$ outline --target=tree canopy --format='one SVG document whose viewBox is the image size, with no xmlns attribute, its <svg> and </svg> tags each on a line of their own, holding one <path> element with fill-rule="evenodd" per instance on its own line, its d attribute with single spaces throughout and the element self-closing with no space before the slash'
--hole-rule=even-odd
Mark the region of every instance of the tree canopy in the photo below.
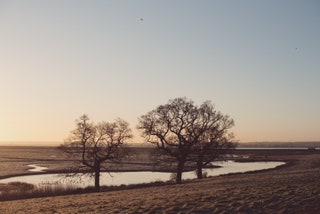
<svg viewBox="0 0 320 214">
<path fill-rule="evenodd" d="M 117 161 L 124 156 L 123 147 L 128 139 L 132 138 L 131 130 L 127 122 L 119 118 L 114 122 L 101 122 L 97 124 L 92 123 L 87 115 L 82 115 L 76 122 L 76 128 L 72 131 L 70 136 L 63 145 L 60 146 L 60 149 L 71 157 L 76 159 L 80 164 L 77 169 L 85 168 L 83 169 L 89 169 L 93 174 L 95 178 L 95 186 L 96 190 L 100 190 L 100 173 L 102 169 L 108 170 L 102 165 L 107 162 L 110 163 Z"/>
<path fill-rule="evenodd" d="M 176 164 L 176 182 L 181 184 L 182 178 L 182 173 L 187 162 L 196 162 L 198 167 L 197 170 L 201 174 L 198 178 L 202 176 L 202 167 L 236 146 L 233 142 L 233 135 L 227 131 L 234 125 L 233 120 L 226 116 L 215 110 L 213 105 L 208 101 L 204 102 L 200 107 L 196 106 L 193 101 L 182 98 L 176 98 L 163 105 L 161 105 L 139 118 L 138 129 L 142 130 L 142 134 L 148 142 L 156 145 L 160 154 L 165 156 L 164 161 L 170 162 Z"/>
</svg>

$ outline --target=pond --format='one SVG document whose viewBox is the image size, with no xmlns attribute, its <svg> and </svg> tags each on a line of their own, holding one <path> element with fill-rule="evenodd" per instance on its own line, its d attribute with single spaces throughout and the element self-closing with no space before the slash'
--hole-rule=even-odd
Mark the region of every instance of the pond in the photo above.
<svg viewBox="0 0 320 214">
<path fill-rule="evenodd" d="M 29 167 L 28 171 L 33 172 L 43 172 L 47 169 L 49 169 L 47 167 L 43 167 L 36 164 L 31 164 L 26 166 Z"/>
<path fill-rule="evenodd" d="M 58 174 L 48 174 L 30 175 L 13 177 L 4 179 L 0 179 L 0 183 L 19 182 L 24 182 L 32 184 L 39 186 L 46 185 L 57 185 L 77 187 L 85 187 L 94 185 L 94 179 L 86 174 L 79 174 L 79 176 L 73 177 L 66 177 L 64 173 Z M 171 179 L 171 173 L 164 172 L 138 171 L 140 172 L 119 172 L 105 173 L 105 172 L 101 174 L 100 182 L 101 186 L 106 185 L 110 186 L 113 185 L 126 185 L 133 184 L 148 183 L 156 181 L 167 181 Z M 227 161 L 225 162 L 215 162 L 212 164 L 217 165 L 222 167 L 218 168 L 206 169 L 203 171 L 206 172 L 207 176 L 215 176 L 224 174 L 244 172 L 260 170 L 274 168 L 281 165 L 286 164 L 283 162 L 241 162 Z M 193 179 L 197 177 L 193 171 L 191 172 L 183 172 L 183 179 Z"/>
</svg>

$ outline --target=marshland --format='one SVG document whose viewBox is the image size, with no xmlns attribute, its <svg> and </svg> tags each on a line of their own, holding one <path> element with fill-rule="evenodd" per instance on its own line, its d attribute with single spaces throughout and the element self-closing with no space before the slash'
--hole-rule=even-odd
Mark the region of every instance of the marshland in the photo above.
<svg viewBox="0 0 320 214">
<path fill-rule="evenodd" d="M 101 192 L 95 193 L 91 188 L 77 189 L 59 189 L 53 190 L 48 187 L 42 190 L 36 190 L 25 184 L 1 184 L 0 191 L 7 193 L 18 188 L 25 188 L 19 194 L 0 202 L 0 212 L 5 213 L 73 213 L 85 212 L 96 213 L 124 213 L 231 213 L 302 213 L 313 213 L 319 209 L 320 199 L 320 187 L 319 183 L 320 173 L 320 154 L 318 150 L 299 149 L 265 150 L 240 149 L 233 152 L 235 156 L 244 158 L 237 161 L 282 161 L 287 164 L 271 169 L 224 175 L 204 178 L 200 180 L 185 180 L 181 185 L 173 182 L 155 182 L 147 184 L 112 186 L 103 186 Z M 55 147 L 1 147 L 1 178 L 20 175 L 36 174 L 28 170 L 31 163 L 35 163 L 48 168 L 45 173 L 56 172 L 65 172 L 71 164 L 70 160 L 65 160 Z M 135 155 L 120 167 L 114 169 L 115 171 L 140 170 L 147 170 L 154 169 L 149 159 L 150 148 L 134 147 Z M 28 191 L 33 191 L 33 196 L 27 195 Z M 27 198 L 18 200 L 14 197 Z"/>
<path fill-rule="evenodd" d="M 180 213 L 249 214 L 253 213 L 314 214 L 320 211 L 320 95 L 320 78 L 319 66 L 320 52 L 320 1 L 309 0 L 227 1 L 163 1 L 92 0 L 44 1 L 0 0 L 0 214 L 31 213 L 151 213 Z"/>
</svg>

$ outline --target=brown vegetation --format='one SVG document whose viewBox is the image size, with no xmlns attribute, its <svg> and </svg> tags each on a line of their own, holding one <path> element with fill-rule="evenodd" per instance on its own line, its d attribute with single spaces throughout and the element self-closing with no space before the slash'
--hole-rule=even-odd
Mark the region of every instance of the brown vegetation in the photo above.
<svg viewBox="0 0 320 214">
<path fill-rule="evenodd" d="M 240 153 L 250 156 L 255 155 L 255 158 L 264 159 L 284 160 L 290 162 L 287 166 L 276 169 L 259 172 L 221 176 L 199 180 L 189 181 L 183 184 L 173 185 L 157 186 L 133 189 L 71 195 L 65 196 L 48 197 L 2 202 L 0 202 L 0 213 L 79 213 L 83 212 L 90 213 L 317 213 L 320 208 L 320 154 L 306 151 L 292 152 L 275 152 L 243 151 Z"/>
</svg>

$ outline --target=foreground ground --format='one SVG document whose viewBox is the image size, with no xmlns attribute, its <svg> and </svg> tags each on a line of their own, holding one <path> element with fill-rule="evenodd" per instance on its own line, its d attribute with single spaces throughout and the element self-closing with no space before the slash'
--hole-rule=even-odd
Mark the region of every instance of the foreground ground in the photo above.
<svg viewBox="0 0 320 214">
<path fill-rule="evenodd" d="M 204 179 L 200 181 L 190 181 L 180 185 L 173 185 L 107 192 L 50 197 L 0 202 L 0 213 L 319 213 L 320 207 L 320 154 L 304 152 L 296 153 L 292 152 L 284 153 L 277 153 L 259 154 L 260 158 L 283 160 L 290 160 L 290 164 L 284 167 L 267 171 L 252 173 L 230 175 Z"/>
</svg>

